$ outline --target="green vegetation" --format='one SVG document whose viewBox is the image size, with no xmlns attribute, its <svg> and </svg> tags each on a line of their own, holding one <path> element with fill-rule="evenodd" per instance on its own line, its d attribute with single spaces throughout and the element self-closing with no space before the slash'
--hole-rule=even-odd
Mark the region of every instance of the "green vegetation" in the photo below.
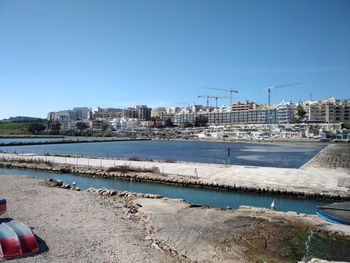
<svg viewBox="0 0 350 263">
<path fill-rule="evenodd" d="M 174 124 L 172 120 L 170 119 L 172 118 L 169 118 L 165 120 L 165 127 L 174 127 Z"/>
<path fill-rule="evenodd" d="M 203 115 L 200 115 L 195 118 L 194 126 L 197 127 L 202 127 L 206 126 L 208 122 L 208 118 L 207 117 Z"/>
<path fill-rule="evenodd" d="M 0 134 L 5 135 L 23 135 L 36 134 L 44 130 L 46 125 L 45 120 L 36 120 L 34 121 L 0 121 Z"/>
</svg>

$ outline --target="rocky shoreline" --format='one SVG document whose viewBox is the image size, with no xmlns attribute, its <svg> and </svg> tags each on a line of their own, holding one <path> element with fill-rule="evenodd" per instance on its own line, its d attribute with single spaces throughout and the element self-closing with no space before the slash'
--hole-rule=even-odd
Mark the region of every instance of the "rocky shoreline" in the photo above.
<svg viewBox="0 0 350 263">
<path fill-rule="evenodd" d="M 115 202 L 114 197 L 127 199 L 128 213 L 134 215 L 137 219 L 146 224 L 147 233 L 146 240 L 152 240 L 152 248 L 197 262 L 231 262 L 237 260 L 237 262 L 253 262 L 261 258 L 268 261 L 290 262 L 295 261 L 297 255 L 285 250 L 283 238 L 290 238 L 294 235 L 299 236 L 301 232 L 328 237 L 332 240 L 350 240 L 350 229 L 336 226 L 322 220 L 318 216 L 292 212 L 282 212 L 261 208 L 242 206 L 238 209 L 220 209 L 188 204 L 182 200 L 168 199 L 159 195 L 155 195 L 116 191 L 112 189 L 91 187 L 85 191 L 99 196 L 105 202 L 111 203 Z M 193 244 L 195 240 L 199 241 L 191 228 L 197 228 L 196 224 L 185 222 L 190 218 L 197 217 L 198 213 L 202 215 L 201 224 L 207 224 L 204 228 L 210 233 L 214 227 L 215 231 L 211 234 L 205 234 L 202 238 L 211 240 L 200 241 L 200 245 Z M 190 242 L 192 247 L 190 250 L 182 248 L 182 244 L 172 238 L 174 232 L 184 227 L 189 230 L 189 235 L 181 238 L 181 242 Z M 226 238 L 230 238 L 230 234 L 241 235 L 240 239 L 226 240 L 221 243 L 223 232 L 217 236 L 218 232 L 226 231 L 227 224 L 231 227 L 232 222 L 234 226 Z M 285 227 L 289 227 L 289 233 L 279 233 L 279 238 L 275 237 L 274 231 L 280 231 Z M 319 259 L 314 259 L 305 255 L 301 262 L 319 262 Z M 180 221 L 170 225 L 168 220 L 173 216 Z M 202 246 L 215 250 L 205 253 Z M 256 230 L 260 235 L 257 241 L 253 234 Z M 216 259 L 207 260 L 208 253 Z M 237 249 L 227 250 L 229 244 Z M 192 253 L 200 247 L 201 253 Z M 215 216 L 223 216 L 222 220 L 215 219 Z M 184 213 L 185 218 L 177 215 Z M 255 228 L 261 228 L 265 228 L 267 231 Z M 210 219 L 203 219 L 209 215 Z M 303 248 L 292 248 L 298 250 Z M 239 223 L 243 219 L 244 223 Z M 234 224 L 233 220 L 238 220 Z M 223 228 L 218 230 L 219 226 Z"/>
</svg>

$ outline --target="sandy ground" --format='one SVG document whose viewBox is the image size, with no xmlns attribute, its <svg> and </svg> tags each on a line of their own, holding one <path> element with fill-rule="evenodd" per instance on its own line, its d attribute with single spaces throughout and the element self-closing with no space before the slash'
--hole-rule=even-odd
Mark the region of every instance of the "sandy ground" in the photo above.
<svg viewBox="0 0 350 263">
<path fill-rule="evenodd" d="M 48 187 L 40 184 L 40 180 L 27 177 L 19 177 L 0 175 L 0 195 L 6 197 L 8 204 L 8 212 L 1 216 L 15 218 L 32 228 L 35 234 L 39 237 L 41 253 L 33 256 L 9 261 L 10 262 L 136 262 L 182 262 L 181 258 L 175 255 L 169 255 L 152 247 L 152 242 L 145 239 L 146 233 L 142 224 L 138 221 L 131 218 L 123 204 L 123 200 L 114 202 L 110 207 L 102 203 L 94 196 L 88 193 Z"/>
</svg>

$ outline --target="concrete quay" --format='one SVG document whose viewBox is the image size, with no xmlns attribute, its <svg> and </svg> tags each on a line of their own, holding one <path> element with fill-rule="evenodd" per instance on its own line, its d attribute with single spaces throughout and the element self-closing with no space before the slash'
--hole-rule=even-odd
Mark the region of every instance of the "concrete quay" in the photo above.
<svg viewBox="0 0 350 263">
<path fill-rule="evenodd" d="M 172 163 L 161 162 L 139 161 L 78 157 L 47 156 L 32 154 L 16 154 L 0 153 L 0 159 L 9 160 L 19 160 L 31 162 L 47 162 L 66 167 L 72 167 L 68 171 L 80 174 L 92 174 L 88 170 L 95 170 L 98 176 L 109 177 L 107 172 L 105 172 L 107 168 L 122 166 L 141 171 L 146 170 L 158 171 L 153 175 L 144 175 L 140 172 L 136 175 L 136 180 L 158 181 L 168 183 L 176 183 L 185 185 L 192 184 L 200 186 L 220 188 L 243 191 L 314 198 L 344 200 L 350 200 L 350 169 L 348 168 L 350 147 L 347 145 L 329 145 L 304 166 L 298 169 L 248 166 L 213 164 L 180 162 Z M 124 177 L 129 176 L 124 174 L 114 175 L 114 177 Z M 330 162 L 332 168 L 327 167 L 327 162 Z"/>
</svg>

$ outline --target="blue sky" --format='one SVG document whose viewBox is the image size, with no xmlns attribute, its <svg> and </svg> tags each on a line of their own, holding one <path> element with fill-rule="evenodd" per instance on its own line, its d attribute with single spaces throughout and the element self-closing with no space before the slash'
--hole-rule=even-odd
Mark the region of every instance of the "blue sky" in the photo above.
<svg viewBox="0 0 350 263">
<path fill-rule="evenodd" d="M 135 104 L 146 104 L 150 106 L 173 106 L 180 103 L 205 103 L 205 99 L 198 99 L 197 95 L 210 95 L 225 96 L 223 92 L 202 88 L 207 87 L 240 90 L 234 100 L 250 100 L 267 103 L 267 95 L 263 87 L 301 81 L 302 85 L 272 91 L 272 103 L 285 99 L 295 101 L 308 99 L 309 93 L 313 92 L 313 98 L 323 98 L 333 96 L 340 98 L 350 98 L 350 1 L 332 0 L 280 0 L 276 1 L 230 0 L 209 1 L 205 0 L 137 0 L 126 1 L 52 0 L 0 0 L 0 119 L 19 115 L 45 117 L 48 112 L 80 106 L 123 107 Z M 219 100 L 219 104 L 227 104 L 228 100 Z"/>
</svg>

